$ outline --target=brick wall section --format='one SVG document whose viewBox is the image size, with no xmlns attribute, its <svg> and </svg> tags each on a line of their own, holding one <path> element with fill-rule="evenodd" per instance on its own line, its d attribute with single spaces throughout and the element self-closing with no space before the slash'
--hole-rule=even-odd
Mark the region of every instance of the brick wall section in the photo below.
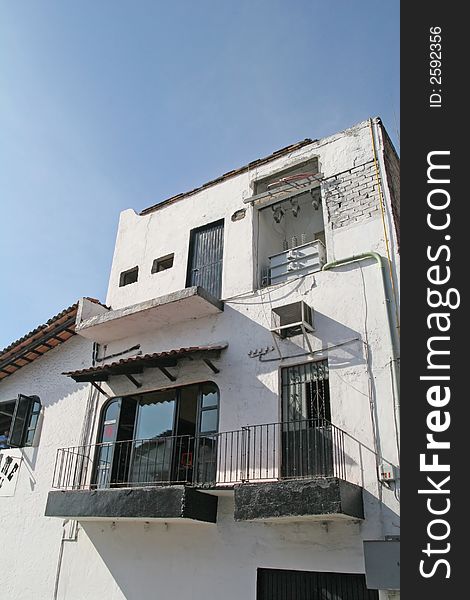
<svg viewBox="0 0 470 600">
<path fill-rule="evenodd" d="M 355 225 L 372 218 L 380 217 L 380 209 L 378 187 L 373 160 L 370 162 L 353 168 L 347 171 L 328 178 L 322 183 L 322 194 L 326 204 L 329 221 L 333 229 Z"/>
</svg>

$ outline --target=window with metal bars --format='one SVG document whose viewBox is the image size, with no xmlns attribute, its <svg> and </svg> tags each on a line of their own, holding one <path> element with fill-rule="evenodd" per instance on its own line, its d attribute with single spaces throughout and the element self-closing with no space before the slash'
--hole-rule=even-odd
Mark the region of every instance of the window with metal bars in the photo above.
<svg viewBox="0 0 470 600">
<path fill-rule="evenodd" d="M 306 420 L 318 421 L 323 420 L 330 421 L 331 417 L 330 404 L 329 379 L 328 363 L 326 359 L 321 361 L 311 362 L 289 367 L 283 368 L 281 373 L 282 389 L 282 416 L 283 422 Z"/>
</svg>

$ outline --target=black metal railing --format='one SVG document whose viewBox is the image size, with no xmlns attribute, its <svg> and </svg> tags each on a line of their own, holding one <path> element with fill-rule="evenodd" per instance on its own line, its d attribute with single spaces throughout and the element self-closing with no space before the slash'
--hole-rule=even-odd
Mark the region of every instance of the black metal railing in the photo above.
<svg viewBox="0 0 470 600">
<path fill-rule="evenodd" d="M 328 477 L 349 478 L 348 462 L 349 454 L 346 447 L 352 438 L 342 430 L 323 419 L 316 419 L 248 426 L 237 430 L 198 436 L 168 436 L 149 439 L 128 440 L 58 449 L 52 487 L 60 489 L 95 489 L 115 487 L 139 487 L 153 485 L 167 485 L 181 483 L 199 486 L 209 486 L 268 480 Z"/>
</svg>

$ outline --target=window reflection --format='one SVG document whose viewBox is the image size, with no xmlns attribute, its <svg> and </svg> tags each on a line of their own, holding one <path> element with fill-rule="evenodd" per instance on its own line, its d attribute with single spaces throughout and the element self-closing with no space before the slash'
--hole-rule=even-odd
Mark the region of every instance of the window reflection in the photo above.
<svg viewBox="0 0 470 600">
<path fill-rule="evenodd" d="M 217 431 L 219 395 L 217 386 L 211 382 L 113 399 L 104 410 L 95 468 L 95 482 L 98 487 L 129 485 L 150 485 L 161 482 L 178 482 L 207 481 L 214 475 L 215 463 L 216 439 L 213 434 Z"/>
</svg>

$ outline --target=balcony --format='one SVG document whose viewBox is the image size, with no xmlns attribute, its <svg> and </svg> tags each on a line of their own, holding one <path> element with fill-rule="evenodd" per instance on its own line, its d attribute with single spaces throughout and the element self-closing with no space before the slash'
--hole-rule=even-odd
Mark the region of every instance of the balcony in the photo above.
<svg viewBox="0 0 470 600">
<path fill-rule="evenodd" d="M 76 326 L 76 333 L 86 338 L 103 344 L 108 342 L 125 338 L 131 335 L 141 334 L 145 332 L 189 320 L 201 318 L 218 314 L 223 311 L 223 302 L 213 297 L 200 286 L 193 286 L 118 310 L 110 310 L 101 306 L 90 306 L 90 302 L 82 299 L 79 309 L 79 315 Z"/>
<path fill-rule="evenodd" d="M 363 511 L 359 444 L 343 431 L 325 420 L 306 420 L 249 426 L 239 430 L 199 436 L 164 436 L 152 439 L 129 440 L 59 449 L 53 479 L 53 490 L 49 494 L 45 515 L 81 520 L 152 519 L 179 519 L 200 522 L 216 522 L 217 494 L 233 489 L 236 520 L 301 520 L 307 518 L 334 519 L 363 519 Z"/>
</svg>

